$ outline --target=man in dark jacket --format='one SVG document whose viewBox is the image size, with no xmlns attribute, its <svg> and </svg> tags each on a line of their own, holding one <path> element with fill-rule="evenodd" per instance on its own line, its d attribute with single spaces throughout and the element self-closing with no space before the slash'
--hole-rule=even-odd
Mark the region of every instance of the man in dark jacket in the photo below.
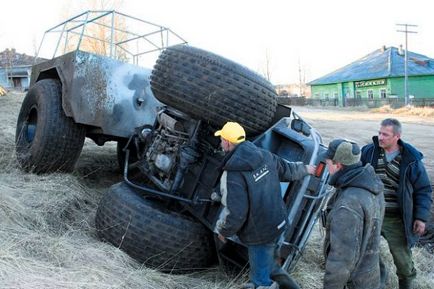
<svg viewBox="0 0 434 289">
<path fill-rule="evenodd" d="M 220 182 L 220 188 L 223 208 L 216 224 L 216 229 L 220 239 L 224 242 L 226 238 L 236 234 L 243 243 L 248 247 L 251 283 L 247 284 L 244 288 L 270 288 L 272 284 L 271 275 L 278 273 L 281 277 L 284 272 L 277 264 L 275 260 L 275 251 L 280 237 L 287 225 L 287 211 L 281 193 L 280 180 L 289 181 L 300 179 L 309 174 L 314 174 L 315 166 L 307 166 L 301 163 L 290 163 L 267 151 L 261 149 L 249 141 L 245 141 L 245 131 L 238 123 L 228 122 L 215 135 L 220 136 L 222 149 L 228 153 Z M 287 274 L 286 288 L 300 288 Z"/>
<path fill-rule="evenodd" d="M 429 179 L 422 161 L 423 155 L 417 149 L 401 140 L 401 125 L 398 120 L 389 118 L 382 121 L 378 136 L 373 137 L 373 143 L 362 148 L 362 162 L 371 164 L 385 185 L 385 198 L 386 204 L 385 217 L 383 223 L 382 234 L 387 241 L 396 266 L 400 289 L 406 289 L 413 288 L 413 284 L 416 274 L 412 259 L 411 248 L 425 231 L 425 224 L 429 219 L 432 200 L 432 191 Z M 382 274 L 385 277 L 385 268 L 381 262 Z"/>
<path fill-rule="evenodd" d="M 326 260 L 324 282 L 324 289 L 341 289 L 345 288 L 356 289 L 376 289 L 380 288 L 379 252 L 382 220 L 384 211 L 383 184 L 376 174 L 372 166 L 368 164 L 363 166 L 360 160 L 361 151 L 357 144 L 341 139 L 335 139 L 329 145 L 328 149 L 324 154 L 330 175 L 329 184 L 335 187 L 336 191 L 327 205 L 331 208 L 327 216 L 325 248 Z"/>
</svg>

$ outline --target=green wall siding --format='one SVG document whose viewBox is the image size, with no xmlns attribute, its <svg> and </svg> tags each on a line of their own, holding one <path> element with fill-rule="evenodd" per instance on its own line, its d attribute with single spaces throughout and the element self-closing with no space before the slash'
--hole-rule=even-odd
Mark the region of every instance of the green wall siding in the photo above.
<svg viewBox="0 0 434 289">
<path fill-rule="evenodd" d="M 355 96 L 357 96 L 357 93 L 360 92 L 360 95 L 362 99 L 368 98 L 369 89 L 370 90 L 372 90 L 373 98 L 374 99 L 380 99 L 381 97 L 381 90 L 384 89 L 386 90 L 386 94 L 388 97 L 391 93 L 391 90 L 389 86 L 389 82 L 388 81 L 386 85 L 373 86 L 360 88 L 356 88 L 356 91 Z"/>
<path fill-rule="evenodd" d="M 343 105 L 343 101 L 345 97 L 356 98 L 358 92 L 360 92 L 360 96 L 363 100 L 368 98 L 368 91 L 372 89 L 373 99 L 381 99 L 381 90 L 385 89 L 387 98 L 392 95 L 402 98 L 404 97 L 404 77 L 400 77 L 396 78 L 386 78 L 386 84 L 362 87 L 355 88 L 355 82 L 348 82 L 320 85 L 311 85 L 312 98 L 319 99 L 325 99 L 328 93 L 329 98 L 334 98 L 335 93 L 338 93 L 338 101 L 339 105 Z M 428 76 L 413 76 L 408 78 L 408 91 L 409 95 L 413 95 L 417 98 L 434 98 L 434 75 L 430 75 Z"/>
<path fill-rule="evenodd" d="M 312 97 L 319 99 L 325 99 L 328 97 L 329 99 L 334 98 L 336 93 L 339 97 L 339 89 L 337 84 L 326 84 L 328 85 L 312 86 L 311 88 L 312 90 L 311 91 Z"/>
<path fill-rule="evenodd" d="M 417 98 L 434 98 L 434 76 L 430 75 L 431 76 L 414 76 L 408 78 L 408 94 L 413 95 Z M 400 97 L 404 97 L 404 77 L 397 78 L 390 78 L 391 88 L 391 95 L 397 95 Z"/>
</svg>

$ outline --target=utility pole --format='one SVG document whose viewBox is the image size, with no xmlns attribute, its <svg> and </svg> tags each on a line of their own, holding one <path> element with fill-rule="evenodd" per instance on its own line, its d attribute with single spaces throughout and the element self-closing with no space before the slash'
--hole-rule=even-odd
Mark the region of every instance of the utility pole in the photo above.
<svg viewBox="0 0 434 289">
<path fill-rule="evenodd" d="M 404 30 L 397 30 L 397 32 L 401 32 L 405 33 L 405 56 L 404 75 L 404 91 L 405 105 L 408 105 L 409 101 L 408 96 L 408 33 L 418 33 L 415 31 L 409 31 L 408 28 L 411 27 L 417 27 L 417 25 L 407 24 L 397 24 L 395 25 L 403 27 L 406 29 Z"/>
<path fill-rule="evenodd" d="M 299 68 L 298 66 L 299 78 L 299 97 L 303 96 L 302 95 L 302 79 L 301 70 L 300 57 L 298 60 L 298 64 Z"/>
</svg>

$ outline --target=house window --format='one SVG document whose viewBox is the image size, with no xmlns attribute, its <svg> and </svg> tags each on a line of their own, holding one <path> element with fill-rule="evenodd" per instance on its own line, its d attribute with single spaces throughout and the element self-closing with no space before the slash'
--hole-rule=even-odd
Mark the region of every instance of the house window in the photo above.
<svg viewBox="0 0 434 289">
<path fill-rule="evenodd" d="M 329 98 L 329 93 L 324 93 L 324 99 L 328 100 Z"/>
<path fill-rule="evenodd" d="M 320 93 L 315 93 L 315 97 L 318 98 L 320 97 Z"/>
<path fill-rule="evenodd" d="M 361 99 L 361 91 L 356 91 L 356 97 L 357 99 Z"/>
<path fill-rule="evenodd" d="M 336 92 L 334 92 L 334 97 L 335 99 L 338 98 L 338 93 Z"/>
<path fill-rule="evenodd" d="M 367 91 L 368 97 L 368 99 L 373 99 L 373 90 L 369 90 Z"/>
<path fill-rule="evenodd" d="M 386 98 L 386 89 L 380 89 L 380 95 L 382 99 Z"/>
</svg>

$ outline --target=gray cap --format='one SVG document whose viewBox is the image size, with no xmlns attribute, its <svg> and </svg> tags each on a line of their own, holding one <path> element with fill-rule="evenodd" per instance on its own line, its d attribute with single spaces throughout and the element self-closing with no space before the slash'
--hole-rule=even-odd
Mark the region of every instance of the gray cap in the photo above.
<svg viewBox="0 0 434 289">
<path fill-rule="evenodd" d="M 321 158 L 330 159 L 336 162 L 342 163 L 342 164 L 347 166 L 355 164 L 360 161 L 361 153 L 359 146 L 355 143 L 351 141 L 343 139 L 335 139 L 330 142 L 327 150 L 320 155 Z"/>
</svg>

